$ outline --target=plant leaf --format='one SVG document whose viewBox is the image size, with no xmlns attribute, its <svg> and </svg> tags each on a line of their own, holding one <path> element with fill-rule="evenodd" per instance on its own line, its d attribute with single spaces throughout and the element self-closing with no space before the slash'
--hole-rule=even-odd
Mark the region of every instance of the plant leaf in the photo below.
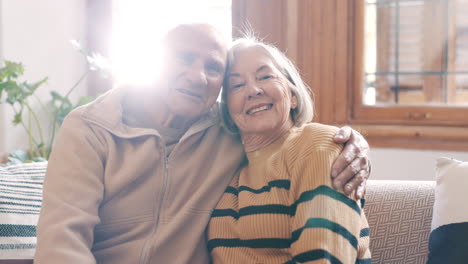
<svg viewBox="0 0 468 264">
<path fill-rule="evenodd" d="M 22 150 L 17 150 L 10 154 L 9 161 L 10 159 L 10 158 L 20 160 L 18 161 L 22 161 L 22 164 L 25 161 L 30 160 L 30 157 L 28 153 Z"/>
<path fill-rule="evenodd" d="M 23 85 L 28 88 L 28 89 L 31 94 L 35 92 L 37 88 L 38 88 L 48 80 L 48 77 L 46 77 L 41 80 L 37 82 L 33 83 L 30 83 L 24 82 Z"/>
<path fill-rule="evenodd" d="M 23 74 L 24 72 L 24 68 L 22 64 L 20 63 L 16 63 L 11 61 L 5 60 L 5 66 L 1 68 L 0 69 L 0 80 L 8 80 L 12 78 L 17 78 Z"/>
<path fill-rule="evenodd" d="M 22 121 L 22 111 L 19 112 L 14 115 L 13 124 L 16 125 L 20 124 Z"/>
</svg>

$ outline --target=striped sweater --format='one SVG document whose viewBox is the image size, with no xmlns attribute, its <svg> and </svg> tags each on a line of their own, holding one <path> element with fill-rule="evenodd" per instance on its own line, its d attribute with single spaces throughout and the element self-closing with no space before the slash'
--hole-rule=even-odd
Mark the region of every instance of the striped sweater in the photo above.
<svg viewBox="0 0 468 264">
<path fill-rule="evenodd" d="M 208 246 L 214 263 L 370 263 L 369 238 L 369 228 L 361 203 L 341 193 L 334 190 L 331 186 L 330 172 L 332 164 L 342 148 L 331 140 L 337 128 L 318 124 L 308 124 L 299 128 L 295 127 L 286 134 L 267 147 L 255 152 L 247 153 L 248 163 L 239 176 L 234 178 L 226 190 L 212 214 L 208 229 Z"/>
</svg>

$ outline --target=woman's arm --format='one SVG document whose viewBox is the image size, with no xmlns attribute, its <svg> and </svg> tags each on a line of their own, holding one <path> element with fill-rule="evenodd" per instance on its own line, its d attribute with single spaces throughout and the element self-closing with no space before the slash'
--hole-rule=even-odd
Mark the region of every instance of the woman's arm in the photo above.
<svg viewBox="0 0 468 264">
<path fill-rule="evenodd" d="M 78 264 L 97 263 L 91 251 L 94 237 L 94 227 L 99 222 L 98 209 L 103 197 L 103 178 L 104 174 L 103 157 L 103 140 L 98 138 L 91 129 L 80 117 L 80 112 L 75 111 L 68 116 L 62 126 L 50 158 L 44 183 L 43 198 L 43 203 L 37 229 L 37 247 L 34 263 L 45 264 L 57 263 Z"/>
</svg>

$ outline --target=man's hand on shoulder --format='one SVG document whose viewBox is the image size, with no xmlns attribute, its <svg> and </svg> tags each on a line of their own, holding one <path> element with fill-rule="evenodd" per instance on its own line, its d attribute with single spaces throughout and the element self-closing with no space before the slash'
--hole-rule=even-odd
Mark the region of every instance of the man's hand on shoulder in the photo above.
<svg viewBox="0 0 468 264">
<path fill-rule="evenodd" d="M 332 167 L 332 175 L 331 175 L 334 187 L 338 189 L 342 188 L 346 195 L 350 195 L 355 189 L 355 199 L 361 199 L 364 195 L 366 182 L 370 175 L 371 168 L 370 167 L 370 160 L 368 156 L 369 150 L 369 144 L 360 133 L 350 127 L 346 126 L 341 128 L 336 134 L 334 138 L 334 142 L 340 144 L 344 144 L 344 149 L 334 163 Z"/>
</svg>

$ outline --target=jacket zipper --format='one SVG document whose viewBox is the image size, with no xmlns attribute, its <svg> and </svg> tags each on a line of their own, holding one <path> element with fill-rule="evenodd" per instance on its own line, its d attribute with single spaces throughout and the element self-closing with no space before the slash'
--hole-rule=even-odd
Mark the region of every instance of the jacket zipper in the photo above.
<svg viewBox="0 0 468 264">
<path fill-rule="evenodd" d="M 168 168 L 169 158 L 167 157 L 165 145 L 163 148 L 164 150 L 162 154 L 164 155 L 164 171 L 162 188 L 161 193 L 159 200 L 158 211 L 157 210 L 156 221 L 151 232 L 145 242 L 140 260 L 140 264 L 144 264 L 148 263 L 148 260 L 150 253 L 151 248 L 152 240 L 158 229 L 163 202 L 165 194 L 167 188 Z"/>
</svg>

